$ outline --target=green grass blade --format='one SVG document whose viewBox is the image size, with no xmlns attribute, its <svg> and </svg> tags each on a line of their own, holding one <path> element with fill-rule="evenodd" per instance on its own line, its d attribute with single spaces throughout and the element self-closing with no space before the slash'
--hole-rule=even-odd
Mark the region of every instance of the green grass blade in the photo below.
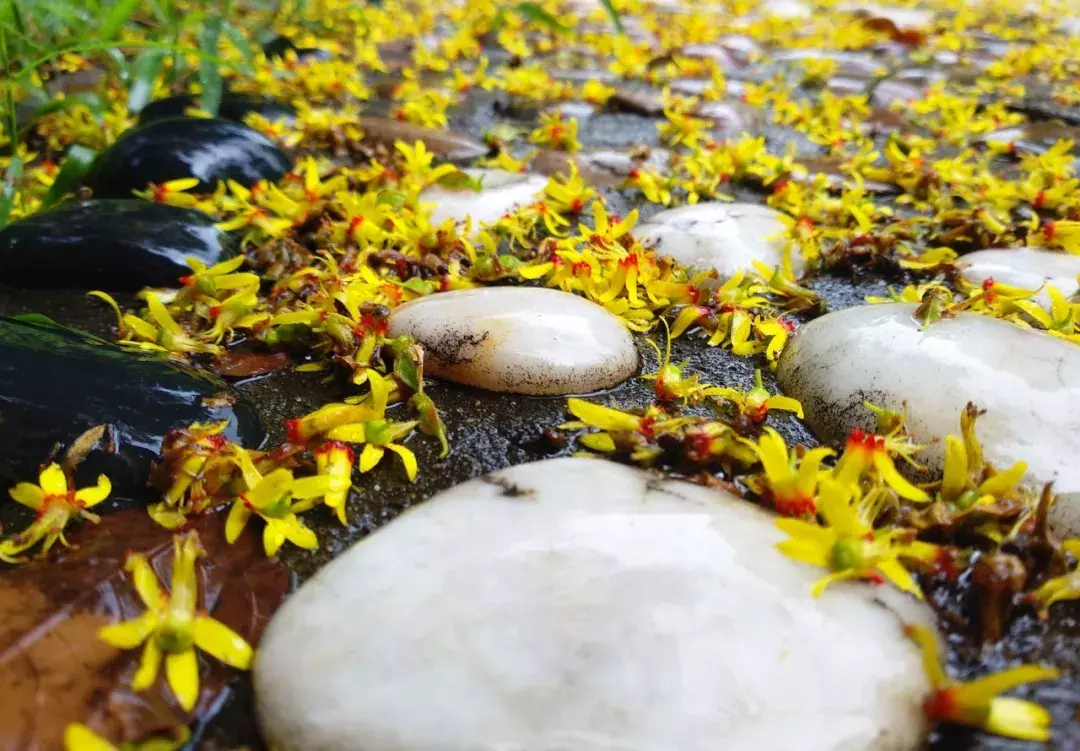
<svg viewBox="0 0 1080 751">
<path fill-rule="evenodd" d="M 140 112 L 150 100 L 153 94 L 155 81 L 162 71 L 165 54 L 164 50 L 154 49 L 147 49 L 134 58 L 130 65 L 129 76 L 130 90 L 127 104 L 129 112 L 136 113 Z"/>
<path fill-rule="evenodd" d="M 56 178 L 43 199 L 42 208 L 48 208 L 56 204 L 66 195 L 71 192 L 82 178 L 87 174 L 98 154 L 97 150 L 81 145 L 74 145 L 69 150 L 61 166 Z"/>
<path fill-rule="evenodd" d="M 139 6 L 141 0 L 120 0 L 112 8 L 97 31 L 96 36 L 98 40 L 104 41 L 113 39 Z"/>
<path fill-rule="evenodd" d="M 625 34 L 625 29 L 622 22 L 620 13 L 615 9 L 612 3 L 612 0 L 600 0 L 601 5 L 602 5 L 610 18 L 614 26 L 619 34 Z"/>
<path fill-rule="evenodd" d="M 251 72 L 254 56 L 254 52 L 252 47 L 245 34 L 230 23 L 224 22 L 222 25 L 222 29 L 227 37 L 240 53 L 244 60 L 246 72 Z"/>
<path fill-rule="evenodd" d="M 533 2 L 519 2 L 513 9 L 528 20 L 537 24 L 562 32 L 569 32 L 570 29 L 537 3 Z"/>
<path fill-rule="evenodd" d="M 21 178 L 23 170 L 22 157 L 14 156 L 5 172 L 2 184 L 0 184 L 0 226 L 6 225 L 11 214 L 16 196 L 16 186 Z"/>
<path fill-rule="evenodd" d="M 200 62 L 199 79 L 202 89 L 200 104 L 201 108 L 213 116 L 217 116 L 222 96 L 222 80 L 220 66 L 205 58 Z M 214 17 L 206 20 L 200 43 L 200 47 L 204 54 L 216 56 L 222 24 L 222 18 Z"/>
</svg>

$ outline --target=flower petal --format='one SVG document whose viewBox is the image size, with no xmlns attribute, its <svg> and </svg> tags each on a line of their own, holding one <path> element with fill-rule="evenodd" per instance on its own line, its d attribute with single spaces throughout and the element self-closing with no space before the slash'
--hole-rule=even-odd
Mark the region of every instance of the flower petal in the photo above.
<svg viewBox="0 0 1080 751">
<path fill-rule="evenodd" d="M 418 467 L 416 458 L 413 452 L 409 449 L 399 444 L 390 443 L 385 447 L 397 454 L 400 457 L 405 468 L 406 474 L 410 482 L 415 481 L 417 475 Z"/>
<path fill-rule="evenodd" d="M 637 416 L 604 406 L 591 403 L 578 398 L 569 398 L 567 404 L 569 411 L 576 417 L 591 426 L 610 431 L 637 431 L 641 424 L 641 418 Z"/>
<path fill-rule="evenodd" d="M 106 475 L 102 474 L 98 476 L 96 486 L 89 487 L 78 490 L 75 494 L 75 499 L 81 502 L 86 507 L 91 507 L 107 498 L 112 489 L 111 483 L 109 479 Z"/>
<path fill-rule="evenodd" d="M 264 509 L 275 502 L 290 489 L 293 481 L 293 476 L 290 470 L 283 468 L 279 468 L 266 475 L 247 495 L 248 501 L 257 509 Z"/>
<path fill-rule="evenodd" d="M 286 540 L 286 530 L 285 523 L 279 519 L 266 519 L 266 523 L 263 536 L 264 549 L 267 556 L 271 557 L 276 555 Z"/>
<path fill-rule="evenodd" d="M 913 595 L 921 600 L 924 599 L 920 589 L 912 576 L 896 559 L 880 561 L 875 566 L 881 574 L 898 588 Z"/>
<path fill-rule="evenodd" d="M 39 486 L 26 482 L 22 482 L 10 488 L 8 492 L 11 498 L 16 501 L 35 510 L 40 508 L 44 498 L 44 494 Z"/>
<path fill-rule="evenodd" d="M 64 730 L 64 747 L 66 751 L 116 751 L 116 747 L 86 726 L 80 723 L 71 723 Z"/>
<path fill-rule="evenodd" d="M 374 468 L 381 460 L 385 452 L 384 448 L 372 445 L 373 444 L 366 444 L 361 454 L 359 462 L 359 468 L 361 473 L 367 472 Z"/>
<path fill-rule="evenodd" d="M 930 500 L 926 492 L 910 483 L 900 475 L 891 459 L 884 451 L 875 452 L 873 462 L 876 469 L 888 486 L 898 493 L 901 497 L 914 502 L 925 502 Z"/>
<path fill-rule="evenodd" d="M 1050 740 L 1049 726 L 1052 718 L 1046 709 L 1032 702 L 1010 697 L 997 697 L 990 702 L 990 711 L 985 723 L 985 729 L 994 734 L 1024 740 L 1043 742 Z"/>
<path fill-rule="evenodd" d="M 147 610 L 141 615 L 133 619 L 102 627 L 98 632 L 98 638 L 117 648 L 124 649 L 133 649 L 144 641 L 152 633 L 157 622 L 157 613 L 151 610 Z"/>
<path fill-rule="evenodd" d="M 191 711 L 197 702 L 199 691 L 198 663 L 196 653 L 192 647 L 182 652 L 166 655 L 166 675 L 169 685 L 182 708 L 186 711 Z"/>
<path fill-rule="evenodd" d="M 286 536 L 288 540 L 299 547 L 309 550 L 314 550 L 318 548 L 318 539 L 314 532 L 303 523 L 296 515 L 286 518 L 284 527 Z"/>
<path fill-rule="evenodd" d="M 134 691 L 144 691 L 153 685 L 157 677 L 163 655 L 156 638 L 146 640 L 139 666 L 132 680 L 131 686 Z"/>
<path fill-rule="evenodd" d="M 67 492 L 67 482 L 63 471 L 58 464 L 52 463 L 41 472 L 39 478 L 39 484 L 45 495 L 65 495 Z"/>
<path fill-rule="evenodd" d="M 136 554 L 128 557 L 125 563 L 125 570 L 132 574 L 133 585 L 144 604 L 151 609 L 159 608 L 165 599 L 165 595 L 157 577 L 151 566 L 144 556 Z"/>
<path fill-rule="evenodd" d="M 238 499 L 234 503 L 229 513 L 226 523 L 226 541 L 231 544 L 239 537 L 246 525 L 250 517 L 251 513 L 243 501 Z"/>
<path fill-rule="evenodd" d="M 239 669 L 246 670 L 250 668 L 254 654 L 252 647 L 238 634 L 228 627 L 216 620 L 207 616 L 200 615 L 196 617 L 194 632 L 195 643 L 200 649 L 216 658 L 222 662 Z"/>
</svg>

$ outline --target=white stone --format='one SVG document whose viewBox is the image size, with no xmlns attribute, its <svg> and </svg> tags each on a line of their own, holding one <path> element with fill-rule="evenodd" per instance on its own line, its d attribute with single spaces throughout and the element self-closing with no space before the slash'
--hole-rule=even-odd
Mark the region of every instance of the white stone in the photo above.
<svg viewBox="0 0 1080 751">
<path fill-rule="evenodd" d="M 801 401 L 808 424 L 823 441 L 842 442 L 853 427 L 873 428 L 873 416 L 860 405 L 866 400 L 895 409 L 908 408 L 910 430 L 921 442 L 933 442 L 919 458 L 938 471 L 943 464 L 943 437 L 960 433 L 960 412 L 969 401 L 987 412 L 978 420 L 976 429 L 987 459 L 1003 469 L 1022 459 L 1028 463 L 1028 479 L 1034 486 L 1053 480 L 1062 498 L 1052 514 L 1056 528 L 1080 534 L 1080 407 L 1080 347 L 1038 331 L 977 314 L 963 313 L 921 329 L 913 317 L 914 304 L 884 304 L 858 307 L 831 313 L 802 326 L 781 355 L 777 376 L 785 393 Z"/>
<path fill-rule="evenodd" d="M 537 395 L 560 395 L 589 392 L 612 387 L 636 374 L 639 358 L 630 334 L 618 317 L 583 297 L 557 290 L 523 287 L 491 287 L 440 293 L 421 298 L 393 310 L 389 320 L 389 336 L 409 334 L 424 347 L 424 373 L 488 390 Z"/>
<path fill-rule="evenodd" d="M 660 212 L 631 230 L 643 245 L 655 248 L 660 255 L 669 257 L 684 265 L 716 269 L 722 277 L 729 277 L 741 269 L 751 270 L 753 261 L 758 260 L 773 268 L 782 263 L 787 234 L 779 212 L 762 205 L 746 203 L 703 202 Z M 797 276 L 803 272 L 804 262 L 797 247 L 792 247 L 792 268 Z"/>
<path fill-rule="evenodd" d="M 420 203 L 433 204 L 431 223 L 436 226 L 448 219 L 461 223 L 471 216 L 474 229 L 481 223 L 491 223 L 520 207 L 531 203 L 542 197 L 547 180 L 539 175 L 517 173 L 494 169 L 470 169 L 462 170 L 480 182 L 483 190 L 477 191 L 467 188 L 459 190 L 433 186 L 421 192 L 419 198 Z"/>
<path fill-rule="evenodd" d="M 1080 257 L 1064 252 L 1022 247 L 1020 248 L 990 249 L 978 251 L 964 255 L 956 263 L 964 279 L 976 285 L 982 284 L 987 278 L 992 278 L 997 282 L 1027 289 L 1041 290 L 1032 298 L 1048 309 L 1050 305 L 1049 295 L 1043 287 L 1046 283 L 1053 284 L 1066 298 L 1076 293 L 1079 286 L 1077 277 L 1080 272 Z"/>
<path fill-rule="evenodd" d="M 604 460 L 566 458 L 516 466 L 455 487 L 412 509 L 326 566 L 278 610 L 261 642 L 254 671 L 257 712 L 267 743 L 285 751 L 376 749 L 380 751 L 736 751 L 896 751 L 923 747 L 927 726 L 920 706 L 928 688 L 917 650 L 902 634 L 902 622 L 929 622 L 925 605 L 887 586 L 841 582 L 814 599 L 809 588 L 822 571 L 787 559 L 773 547 L 783 537 L 764 510 L 722 492 L 669 480 Z"/>
<path fill-rule="evenodd" d="M 809 19 L 813 13 L 812 8 L 798 0 L 765 0 L 757 6 L 758 13 L 765 16 L 773 16 L 785 19 Z"/>
</svg>

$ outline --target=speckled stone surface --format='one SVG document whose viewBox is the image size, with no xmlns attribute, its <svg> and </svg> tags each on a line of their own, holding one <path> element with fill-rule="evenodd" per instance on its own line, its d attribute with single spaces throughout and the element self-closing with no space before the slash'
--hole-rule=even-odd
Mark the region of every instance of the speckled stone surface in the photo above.
<svg viewBox="0 0 1080 751">
<path fill-rule="evenodd" d="M 410 334 L 425 348 L 425 373 L 488 390 L 536 395 L 556 395 L 592 392 L 615 386 L 635 374 L 639 360 L 629 332 L 617 317 L 585 298 L 557 290 L 529 288 L 496 287 L 449 292 L 420 299 L 395 309 L 390 317 L 390 336 Z"/>
<path fill-rule="evenodd" d="M 987 459 L 1002 469 L 1019 460 L 1027 461 L 1029 481 L 1039 484 L 1052 481 L 1062 497 L 1052 513 L 1057 527 L 1074 535 L 1080 532 L 1080 467 L 1075 460 L 1080 452 L 1080 348 L 1046 334 L 987 317 L 966 313 L 937 322 L 923 330 L 913 316 L 915 305 L 886 304 L 854 308 L 826 315 L 802 327 L 782 355 L 777 375 L 786 393 L 802 401 L 807 422 L 824 441 L 842 442 L 853 427 L 874 428 L 873 415 L 861 406 L 865 400 L 894 409 L 908 409 L 908 426 L 918 440 L 930 444 L 919 458 L 938 470 L 943 465 L 943 437 L 959 432 L 959 415 L 969 401 L 986 412 L 977 422 L 976 431 Z"/>
<path fill-rule="evenodd" d="M 262 643 L 254 673 L 258 716 L 267 740 L 283 751 L 379 748 L 388 751 L 463 751 L 477 749 L 675 749 L 697 751 L 725 748 L 896 751 L 921 747 L 926 730 L 921 705 L 928 689 L 917 649 L 903 634 L 902 623 L 927 622 L 929 610 L 906 594 L 864 583 L 839 584 L 816 599 L 809 590 L 821 571 L 785 558 L 773 545 L 783 538 L 769 514 L 727 493 L 662 478 L 633 468 L 593 459 L 565 458 L 516 466 L 444 491 L 346 552 L 301 588 L 275 617 Z"/>
</svg>

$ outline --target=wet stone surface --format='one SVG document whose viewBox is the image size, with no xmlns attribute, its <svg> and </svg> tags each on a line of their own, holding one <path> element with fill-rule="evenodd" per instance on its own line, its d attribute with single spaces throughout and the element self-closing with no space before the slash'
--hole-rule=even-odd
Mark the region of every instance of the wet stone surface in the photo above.
<svg viewBox="0 0 1080 751">
<path fill-rule="evenodd" d="M 235 239 L 215 227 L 212 218 L 199 211 L 133 199 L 102 199 L 69 204 L 25 218 L 0 230 L 0 279 L 13 286 L 23 288 L 101 289 L 112 292 L 173 285 L 179 277 L 189 273 L 188 259 L 193 258 L 209 267 L 236 254 Z"/>
<path fill-rule="evenodd" d="M 128 132 L 97 158 L 86 181 L 96 198 L 128 198 L 132 191 L 144 189 L 148 182 L 161 184 L 171 180 L 190 177 L 199 178 L 202 190 L 209 191 L 221 180 L 235 180 L 243 185 L 250 185 L 262 179 L 278 180 L 292 167 L 288 157 L 270 140 L 245 125 L 225 120 L 181 117 L 155 121 Z"/>
</svg>

